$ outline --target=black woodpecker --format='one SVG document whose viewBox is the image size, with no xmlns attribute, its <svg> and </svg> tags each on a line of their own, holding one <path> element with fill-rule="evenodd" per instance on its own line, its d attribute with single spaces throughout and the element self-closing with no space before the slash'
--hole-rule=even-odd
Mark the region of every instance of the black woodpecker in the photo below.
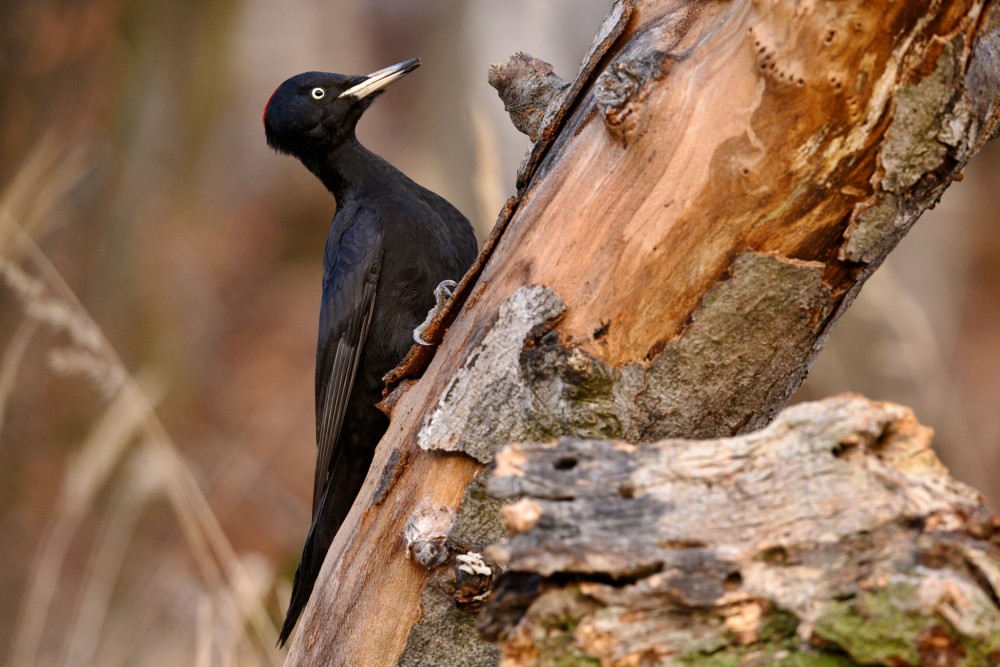
<svg viewBox="0 0 1000 667">
<path fill-rule="evenodd" d="M 337 203 L 325 250 L 315 381 L 318 450 L 313 493 L 312 522 L 295 577 L 288 611 L 280 633 L 279 646 L 287 640 L 310 595 L 327 552 L 366 477 L 377 444 L 388 427 L 388 420 L 374 405 L 381 398 L 382 376 L 400 362 L 414 340 L 414 331 L 435 303 L 434 289 L 442 282 L 460 279 L 476 257 L 477 245 L 470 222 L 446 200 L 421 186 L 359 143 L 354 130 L 363 113 L 386 87 L 420 66 L 420 59 L 411 59 L 362 77 L 310 71 L 288 79 L 275 90 L 264 109 L 263 122 L 268 145 L 301 161 L 328 189 Z"/>
</svg>

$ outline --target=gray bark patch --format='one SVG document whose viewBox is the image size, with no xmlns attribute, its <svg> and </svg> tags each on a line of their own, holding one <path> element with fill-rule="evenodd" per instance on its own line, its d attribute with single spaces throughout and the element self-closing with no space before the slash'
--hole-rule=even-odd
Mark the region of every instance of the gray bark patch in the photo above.
<svg viewBox="0 0 1000 667">
<path fill-rule="evenodd" d="M 525 340 L 531 330 L 560 315 L 564 308 L 562 300 L 550 289 L 542 285 L 519 288 L 500 308 L 498 319 L 479 345 L 469 355 L 464 366 L 448 384 L 436 408 L 427 417 L 416 437 L 419 446 L 427 450 L 461 451 L 484 463 L 490 462 L 497 446 L 524 439 L 528 432 L 528 423 L 531 413 L 531 389 L 521 376 L 519 360 Z"/>
</svg>

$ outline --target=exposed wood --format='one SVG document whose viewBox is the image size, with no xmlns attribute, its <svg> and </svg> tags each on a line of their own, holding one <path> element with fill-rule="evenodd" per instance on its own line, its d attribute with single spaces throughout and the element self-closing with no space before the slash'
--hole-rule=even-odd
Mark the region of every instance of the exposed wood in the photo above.
<svg viewBox="0 0 1000 667">
<path fill-rule="evenodd" d="M 636 446 L 622 442 L 568 439 L 541 445 L 514 445 L 501 450 L 489 490 L 500 497 L 521 499 L 504 510 L 512 536 L 506 546 L 493 548 L 510 565 L 479 623 L 504 649 L 504 665 L 779 665 L 997 665 L 1000 661 L 1000 519 L 988 513 L 978 493 L 951 479 L 930 448 L 932 430 L 919 424 L 908 409 L 849 395 L 787 409 L 765 431 L 719 440 L 668 440 Z"/>
<path fill-rule="evenodd" d="M 668 437 L 733 435 L 764 424 L 798 385 L 833 324 L 871 272 L 997 126 L 996 5 L 974 0 L 930 4 L 855 0 L 819 3 L 647 0 L 617 3 L 578 80 L 543 115 L 544 128 L 522 171 L 523 188 L 507 208 L 475 274 L 457 294 L 449 330 L 418 383 L 402 383 L 391 400 L 392 422 L 354 509 L 337 536 L 289 654 L 287 665 L 393 665 L 400 658 L 420 611 L 429 572 L 408 555 L 425 552 L 429 542 L 403 540 L 414 514 L 440 507 L 459 524 L 476 525 L 458 507 L 492 450 L 515 439 L 597 435 L 639 441 Z M 397 378 L 412 377 L 428 360 L 425 354 Z M 451 551 L 439 566 L 458 576 Z M 473 534 L 461 547 L 483 547 Z M 503 407 L 503 421 L 485 411 Z M 413 637 L 434 635 L 424 624 Z"/>
</svg>

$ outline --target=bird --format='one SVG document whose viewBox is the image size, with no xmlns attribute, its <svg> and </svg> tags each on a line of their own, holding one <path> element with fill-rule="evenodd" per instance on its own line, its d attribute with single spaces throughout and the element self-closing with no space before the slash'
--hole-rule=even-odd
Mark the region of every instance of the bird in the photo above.
<svg viewBox="0 0 1000 667">
<path fill-rule="evenodd" d="M 277 152 L 297 158 L 332 194 L 337 205 L 325 246 L 315 376 L 317 462 L 314 479 L 311 524 L 294 579 L 290 602 L 279 636 L 279 647 L 287 641 L 312 592 L 324 558 L 365 479 L 377 444 L 388 428 L 388 418 L 374 406 L 381 398 L 383 376 L 401 361 L 418 335 L 415 330 L 435 304 L 435 297 L 463 276 L 477 255 L 476 238 L 469 220 L 444 198 L 419 185 L 358 141 L 355 127 L 370 104 L 389 86 L 420 66 L 420 59 L 413 58 L 363 76 L 308 71 L 281 82 L 264 107 L 263 119 L 266 143 Z"/>
</svg>

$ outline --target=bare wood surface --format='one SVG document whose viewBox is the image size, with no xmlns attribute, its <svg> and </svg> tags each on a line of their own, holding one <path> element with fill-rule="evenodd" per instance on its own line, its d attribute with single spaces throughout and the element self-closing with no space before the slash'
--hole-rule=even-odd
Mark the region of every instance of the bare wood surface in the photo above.
<svg viewBox="0 0 1000 667">
<path fill-rule="evenodd" d="M 717 664 L 932 665 L 1000 665 L 1000 519 L 989 514 L 977 492 L 951 479 L 930 448 L 932 432 L 903 407 L 847 395 L 786 409 L 768 428 L 748 435 L 718 440 L 668 440 L 636 446 L 622 442 L 566 439 L 548 444 L 514 445 L 501 450 L 489 488 L 494 495 L 519 501 L 503 509 L 512 538 L 496 550 L 509 567 L 479 623 L 492 637 L 501 639 L 505 666 L 576 664 L 629 665 Z"/>
<path fill-rule="evenodd" d="M 523 435 L 551 438 L 560 435 L 651 438 L 731 435 L 766 423 L 798 384 L 840 312 L 921 211 L 930 206 L 977 148 L 995 131 L 997 117 L 996 18 L 995 4 L 970 0 L 926 5 L 895 2 L 798 3 L 649 0 L 614 5 L 625 25 L 605 38 L 558 108 L 562 109 L 525 166 L 525 187 L 510 204 L 477 279 L 460 292 L 448 333 L 418 384 L 403 383 L 392 398 L 392 422 L 356 505 L 337 537 L 289 653 L 288 665 L 395 665 L 420 614 L 428 571 L 407 555 L 426 552 L 427 543 L 403 539 L 413 516 L 430 508 L 462 522 L 459 505 L 483 465 L 466 452 L 469 443 L 486 453 Z M 476 366 L 480 358 L 513 358 L 492 346 L 510 322 L 523 332 L 517 370 L 495 385 Z M 744 290 L 744 317 L 722 317 L 726 284 Z M 538 285 L 545 299 L 525 301 L 524 285 Z M 491 429 L 490 411 L 502 408 L 510 417 Z M 731 343 L 743 340 L 748 354 L 724 355 Z M 802 286 L 788 298 L 788 279 Z"/>
</svg>

